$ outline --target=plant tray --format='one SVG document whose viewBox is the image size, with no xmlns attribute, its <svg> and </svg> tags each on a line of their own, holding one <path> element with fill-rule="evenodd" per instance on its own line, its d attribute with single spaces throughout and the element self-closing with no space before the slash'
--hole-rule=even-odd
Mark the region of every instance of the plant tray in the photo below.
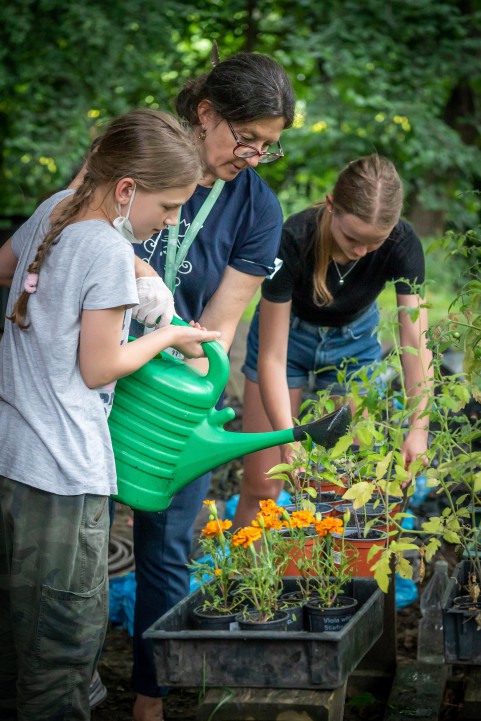
<svg viewBox="0 0 481 721">
<path fill-rule="evenodd" d="M 474 612 L 451 606 L 454 598 L 461 595 L 461 587 L 466 585 L 468 577 L 469 561 L 464 560 L 456 565 L 443 598 L 442 603 L 444 646 L 444 654 L 446 663 L 455 664 L 481 665 L 481 629 L 476 622 Z"/>
<path fill-rule="evenodd" d="M 353 578 L 345 587 L 344 593 L 357 599 L 360 608 L 340 632 L 275 631 L 209 631 L 191 630 L 190 611 L 202 601 L 202 590 L 198 589 L 181 601 L 142 635 L 153 640 L 159 686 L 216 687 L 220 686 L 314 689 L 332 689 L 340 687 L 383 632 L 384 595 L 372 578 Z M 285 591 L 296 590 L 296 578 L 285 578 Z"/>
</svg>

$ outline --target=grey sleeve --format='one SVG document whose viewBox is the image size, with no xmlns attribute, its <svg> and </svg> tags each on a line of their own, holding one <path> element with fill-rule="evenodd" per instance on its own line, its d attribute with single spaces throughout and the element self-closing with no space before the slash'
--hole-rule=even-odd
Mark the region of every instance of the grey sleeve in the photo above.
<svg viewBox="0 0 481 721">
<path fill-rule="evenodd" d="M 43 202 L 38 207 L 30 217 L 13 235 L 11 241 L 12 249 L 16 257 L 20 259 L 23 252 L 29 252 L 32 238 L 37 237 L 43 239 L 50 227 L 50 216 L 54 208 L 66 197 L 73 194 L 74 190 L 66 190 L 55 194 Z"/>
<path fill-rule="evenodd" d="M 96 310 L 124 306 L 130 308 L 138 304 L 138 298 L 134 266 L 134 253 L 131 245 L 119 237 L 119 241 L 104 248 L 95 258 L 84 280 L 81 296 L 82 308 L 86 310 Z"/>
</svg>

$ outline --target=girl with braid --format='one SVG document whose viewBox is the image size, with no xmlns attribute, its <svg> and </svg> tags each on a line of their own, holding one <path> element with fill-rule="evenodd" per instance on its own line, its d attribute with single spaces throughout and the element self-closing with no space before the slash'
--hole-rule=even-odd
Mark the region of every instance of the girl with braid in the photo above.
<svg viewBox="0 0 481 721">
<path fill-rule="evenodd" d="M 46 201 L 0 250 L 0 284 L 12 283 L 4 336 L 0 344 L 0 673 L 0 718 L 4 721 L 86 721 L 90 718 L 89 685 L 104 640 L 108 610 L 108 495 L 117 493 L 115 467 L 104 404 L 110 405 L 115 379 L 130 374 L 170 345 L 189 357 L 203 357 L 202 343 L 220 336 L 199 327 L 164 326 L 130 343 L 126 344 L 132 308 L 139 304 L 135 278 L 133 243 L 144 241 L 167 226 L 176 224 L 180 206 L 191 196 L 202 174 L 200 156 L 186 131 L 167 113 L 138 109 L 112 121 L 87 161 L 83 180 L 77 189 L 59 192 Z"/>
</svg>

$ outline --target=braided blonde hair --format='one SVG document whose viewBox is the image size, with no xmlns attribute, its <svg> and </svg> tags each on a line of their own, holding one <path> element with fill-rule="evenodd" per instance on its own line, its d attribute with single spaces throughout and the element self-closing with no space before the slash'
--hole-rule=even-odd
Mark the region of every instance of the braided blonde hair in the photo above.
<svg viewBox="0 0 481 721">
<path fill-rule="evenodd" d="M 175 187 L 185 187 L 199 181 L 202 176 L 201 160 L 190 133 L 171 114 L 148 109 L 137 109 L 124 114 L 111 122 L 101 137 L 96 141 L 86 159 L 83 180 L 73 196 L 68 199 L 52 223 L 27 270 L 29 274 L 39 274 L 45 259 L 62 232 L 88 205 L 98 187 L 105 187 L 108 193 L 123 177 L 131 177 L 141 191 L 156 192 Z M 24 331 L 31 325 L 25 321 L 30 294 L 24 289 L 15 304 L 9 319 Z"/>
</svg>

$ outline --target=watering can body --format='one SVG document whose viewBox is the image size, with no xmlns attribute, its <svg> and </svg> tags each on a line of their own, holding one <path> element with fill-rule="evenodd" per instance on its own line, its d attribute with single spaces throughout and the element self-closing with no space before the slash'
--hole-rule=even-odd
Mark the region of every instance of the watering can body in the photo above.
<svg viewBox="0 0 481 721">
<path fill-rule="evenodd" d="M 313 427 L 316 423 L 268 433 L 232 433 L 224 430 L 223 425 L 235 417 L 234 409 L 228 408 L 218 411 L 215 407 L 227 383 L 230 368 L 228 357 L 220 344 L 215 341 L 202 344 L 210 365 L 207 375 L 203 376 L 193 367 L 181 360 L 163 352 L 133 374 L 118 381 L 112 410 L 108 420 L 116 464 L 118 491 L 114 499 L 139 510 L 158 511 L 166 509 L 177 492 L 204 473 L 230 460 L 261 449 L 303 439 L 308 432 L 315 439 L 316 431 Z M 351 417 L 347 405 L 322 421 L 323 425 L 322 444 L 329 448 L 345 432 Z"/>
</svg>

